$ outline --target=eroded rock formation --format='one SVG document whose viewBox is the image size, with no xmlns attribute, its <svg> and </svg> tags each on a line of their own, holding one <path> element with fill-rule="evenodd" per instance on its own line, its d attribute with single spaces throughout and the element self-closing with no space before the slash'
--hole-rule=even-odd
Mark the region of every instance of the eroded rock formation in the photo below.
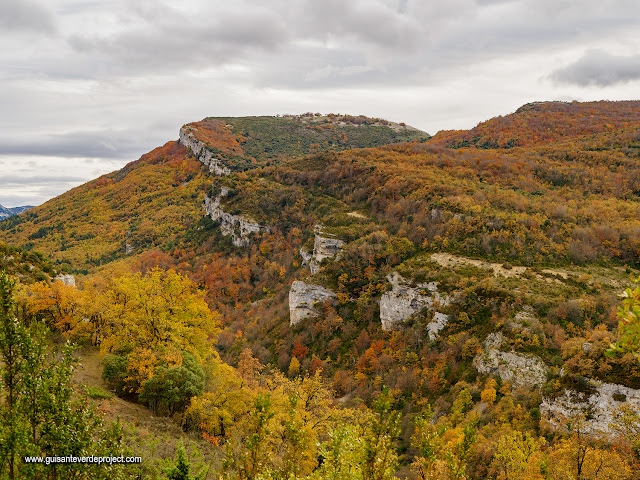
<svg viewBox="0 0 640 480">
<path fill-rule="evenodd" d="M 221 207 L 221 199 L 228 194 L 228 190 L 224 187 L 220 193 L 214 200 L 205 194 L 204 207 L 206 212 L 212 220 L 220 222 L 220 228 L 224 236 L 231 235 L 233 244 L 239 247 L 246 246 L 250 243 L 249 234 L 264 231 L 268 231 L 268 227 L 261 226 L 256 222 L 239 215 L 232 215 L 223 211 Z"/>
<path fill-rule="evenodd" d="M 299 250 L 303 260 L 303 264 L 308 264 L 312 274 L 319 272 L 320 264 L 324 259 L 338 257 L 346 243 L 334 235 L 322 232 L 322 225 L 316 225 L 314 229 L 315 236 L 314 241 L 314 248 L 311 254 L 303 250 Z"/>
<path fill-rule="evenodd" d="M 76 283 L 75 278 L 73 275 L 67 274 L 58 274 L 54 279 L 54 281 L 59 281 L 68 286 L 71 286 L 76 287 Z"/>
<path fill-rule="evenodd" d="M 335 297 L 335 292 L 320 286 L 306 283 L 301 281 L 293 281 L 289 295 L 290 325 L 294 325 L 306 318 L 318 316 L 319 312 L 315 307 L 316 304 L 325 302 Z"/>
<path fill-rule="evenodd" d="M 544 398 L 540 408 L 542 416 L 553 425 L 557 427 L 565 426 L 567 421 L 579 417 L 583 418 L 583 432 L 599 436 L 606 435 L 612 435 L 614 432 L 611 425 L 614 421 L 616 409 L 624 405 L 640 412 L 640 390 L 630 388 L 614 384 L 604 383 L 594 380 L 588 380 L 594 391 L 590 394 L 566 390 L 563 395 L 552 400 Z"/>
<path fill-rule="evenodd" d="M 498 350 L 504 339 L 502 333 L 491 333 L 484 342 L 484 352 L 474 358 L 473 365 L 479 372 L 490 375 L 497 375 L 504 381 L 508 381 L 514 386 L 540 386 L 546 382 L 548 369 L 541 359 L 533 355 L 510 352 L 505 352 Z"/>
<path fill-rule="evenodd" d="M 449 320 L 449 316 L 443 313 L 439 312 L 435 312 L 432 321 L 427 325 L 427 329 L 428 335 L 430 340 L 433 341 L 437 339 L 441 330 L 445 328 Z"/>
<path fill-rule="evenodd" d="M 201 162 L 209 167 L 209 171 L 217 175 L 230 175 L 231 171 L 228 167 L 223 164 L 221 159 L 215 158 L 213 153 L 209 150 L 204 143 L 197 140 L 188 126 L 184 126 L 180 129 L 179 142 L 185 147 L 190 148 L 193 153 Z"/>
<path fill-rule="evenodd" d="M 383 330 L 392 330 L 399 322 L 403 322 L 410 316 L 418 312 L 425 307 L 432 308 L 436 305 L 446 306 L 450 303 L 450 299 L 439 294 L 437 290 L 437 282 L 419 284 L 415 287 L 409 286 L 407 281 L 396 273 L 386 277 L 392 286 L 392 290 L 383 294 L 380 303 L 380 316 Z M 435 339 L 438 331 L 444 327 L 449 319 L 445 314 L 439 313 L 437 319 L 434 314 L 434 321 L 438 324 L 428 331 L 430 338 Z"/>
</svg>

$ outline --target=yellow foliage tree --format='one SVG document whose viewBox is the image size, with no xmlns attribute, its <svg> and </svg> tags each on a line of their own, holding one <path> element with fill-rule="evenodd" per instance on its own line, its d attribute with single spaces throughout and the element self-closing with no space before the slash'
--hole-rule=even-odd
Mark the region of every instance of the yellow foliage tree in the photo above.
<svg viewBox="0 0 640 480">
<path fill-rule="evenodd" d="M 39 282 L 22 287 L 17 299 L 18 303 L 23 305 L 29 315 L 38 319 L 47 321 L 52 328 L 65 332 L 75 329 L 82 320 L 81 310 L 82 306 L 81 296 L 74 286 L 67 285 L 60 281 L 55 281 L 50 284 Z"/>
<path fill-rule="evenodd" d="M 487 403 L 490 408 L 496 400 L 497 393 L 495 388 L 496 384 L 496 380 L 492 378 L 487 381 L 485 388 L 481 393 L 481 400 Z"/>
<path fill-rule="evenodd" d="M 120 351 L 148 349 L 155 352 L 166 350 L 186 351 L 194 355 L 200 362 L 213 353 L 213 344 L 219 331 L 217 319 L 219 314 L 211 312 L 202 294 L 189 279 L 171 270 L 167 271 L 156 268 L 144 275 L 139 273 L 129 274 L 114 279 L 111 285 L 103 291 L 99 300 L 103 309 L 102 313 L 103 329 L 101 343 L 101 353 Z"/>
<path fill-rule="evenodd" d="M 509 433 L 501 436 L 497 442 L 492 465 L 498 472 L 498 480 L 522 480 L 543 479 L 540 469 L 542 458 L 541 446 L 544 444 L 544 439 L 537 440 L 531 436 L 528 432 L 524 434 L 519 431 L 513 431 Z"/>
</svg>

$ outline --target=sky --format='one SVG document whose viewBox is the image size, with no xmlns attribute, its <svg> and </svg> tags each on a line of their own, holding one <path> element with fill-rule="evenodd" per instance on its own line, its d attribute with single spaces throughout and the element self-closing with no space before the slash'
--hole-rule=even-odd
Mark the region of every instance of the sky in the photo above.
<svg viewBox="0 0 640 480">
<path fill-rule="evenodd" d="M 233 0 L 0 0 L 0 204 L 5 206 L 36 205 L 96 177 L 118 169 L 152 149 L 177 138 L 181 125 L 210 116 L 239 116 L 313 112 L 364 115 L 406 123 L 433 134 L 440 130 L 471 128 L 483 120 L 510 113 L 527 102 L 545 100 L 634 100 L 640 97 L 640 12 L 636 0 Z"/>
</svg>

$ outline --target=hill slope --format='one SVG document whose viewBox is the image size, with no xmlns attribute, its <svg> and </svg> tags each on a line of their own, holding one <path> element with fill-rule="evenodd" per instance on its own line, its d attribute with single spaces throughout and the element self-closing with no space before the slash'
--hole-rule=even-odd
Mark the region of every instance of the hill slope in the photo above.
<svg viewBox="0 0 640 480">
<path fill-rule="evenodd" d="M 23 216 L 0 223 L 2 238 L 11 243 L 37 249 L 52 257 L 56 263 L 68 269 L 85 272 L 115 259 L 172 242 L 175 236 L 196 223 L 201 217 L 201 207 L 209 170 L 194 158 L 192 150 L 177 142 L 169 142 L 119 170 L 76 188 L 30 211 Z M 330 150 L 344 150 L 355 147 L 370 146 L 428 137 L 424 132 L 378 119 L 362 117 L 304 115 L 283 117 L 211 118 L 184 126 L 191 136 L 188 142 L 183 139 L 182 144 L 197 146 L 200 158 L 206 153 L 235 171 L 283 161 L 291 154 Z"/>
<path fill-rule="evenodd" d="M 603 132 L 612 132 L 628 126 L 637 125 L 639 121 L 640 101 L 627 101 L 611 102 L 605 101 L 580 103 L 575 102 L 537 102 L 526 104 L 518 109 L 512 114 L 498 117 L 482 122 L 469 131 L 441 131 L 430 140 L 429 144 L 446 146 L 454 148 L 473 147 L 488 149 L 497 148 L 530 147 Z"/>
</svg>

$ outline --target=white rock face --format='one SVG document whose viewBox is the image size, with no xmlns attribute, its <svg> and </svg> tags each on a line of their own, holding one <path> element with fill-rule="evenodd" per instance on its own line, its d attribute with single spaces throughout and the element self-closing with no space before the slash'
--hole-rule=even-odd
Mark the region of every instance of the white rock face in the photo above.
<svg viewBox="0 0 640 480">
<path fill-rule="evenodd" d="M 624 406 L 640 411 L 640 390 L 628 388 L 620 385 L 604 383 L 594 380 L 589 381 L 595 388 L 595 393 L 590 396 L 583 393 L 565 390 L 564 394 L 554 400 L 544 399 L 540 407 L 541 413 L 545 419 L 555 426 L 562 426 L 567 419 L 582 414 L 588 414 L 588 419 L 584 421 L 584 428 L 586 433 L 600 436 L 605 435 L 612 435 L 615 431 L 610 427 L 613 422 L 616 408 Z M 620 399 L 615 400 L 614 395 Z"/>
<path fill-rule="evenodd" d="M 420 311 L 424 307 L 432 308 L 436 303 L 442 306 L 447 306 L 450 302 L 450 298 L 441 296 L 437 291 L 437 283 L 435 282 L 420 284 L 416 287 L 410 287 L 404 279 L 396 273 L 386 277 L 392 285 L 392 290 L 383 294 L 380 303 L 380 316 L 383 330 L 392 330 L 397 323 L 405 321 L 409 316 Z M 443 324 L 439 328 L 435 326 L 433 328 L 434 335 L 445 326 L 448 321 L 447 315 L 439 314 L 438 318 L 434 317 L 434 321 L 438 322 L 438 325 Z M 430 328 L 429 336 L 432 337 Z M 443 317 L 447 317 L 445 322 Z"/>
<path fill-rule="evenodd" d="M 54 281 L 59 281 L 66 285 L 76 287 L 75 277 L 73 275 L 67 274 L 60 274 L 54 278 Z"/>
<path fill-rule="evenodd" d="M 437 339 L 441 330 L 447 326 L 449 320 L 449 316 L 440 312 L 435 312 L 432 320 L 427 326 L 428 335 L 430 340 L 433 341 Z"/>
<path fill-rule="evenodd" d="M 299 252 L 302 257 L 303 261 L 302 264 L 305 265 L 313 258 L 313 255 L 310 253 L 302 249 L 301 248 Z"/>
<path fill-rule="evenodd" d="M 305 318 L 318 316 L 319 312 L 315 308 L 315 304 L 325 302 L 335 297 L 335 293 L 332 291 L 323 287 L 306 283 L 301 281 L 293 281 L 289 295 L 290 325 L 295 325 Z"/>
<path fill-rule="evenodd" d="M 231 235 L 233 244 L 239 247 L 246 246 L 250 243 L 249 234 L 264 231 L 269 231 L 268 227 L 264 227 L 253 221 L 241 216 L 228 214 L 222 210 L 220 202 L 221 198 L 227 195 L 228 191 L 225 187 L 214 200 L 205 195 L 204 206 L 206 212 L 213 221 L 220 221 L 220 228 L 224 236 Z"/>
<path fill-rule="evenodd" d="M 338 258 L 345 244 L 345 242 L 337 238 L 336 236 L 322 232 L 322 225 L 315 225 L 314 230 L 315 235 L 314 242 L 314 248 L 312 254 L 301 250 L 300 253 L 303 258 L 303 264 L 308 264 L 313 275 L 318 272 L 320 268 L 320 262 L 325 259 L 334 257 Z"/>
<path fill-rule="evenodd" d="M 508 381 L 514 386 L 539 386 L 546 382 L 548 369 L 541 359 L 533 355 L 523 354 L 512 352 L 503 352 L 498 349 L 504 339 L 501 333 L 491 333 L 484 342 L 484 352 L 474 358 L 473 365 L 479 372 L 492 375 L 497 375 L 504 381 Z"/>
<path fill-rule="evenodd" d="M 184 146 L 191 149 L 193 153 L 201 162 L 209 167 L 209 171 L 217 175 L 230 175 L 231 171 L 229 168 L 222 163 L 221 159 L 214 158 L 213 153 L 207 149 L 205 144 L 197 140 L 194 135 L 187 126 L 183 126 L 180 130 L 179 142 Z"/>
</svg>

